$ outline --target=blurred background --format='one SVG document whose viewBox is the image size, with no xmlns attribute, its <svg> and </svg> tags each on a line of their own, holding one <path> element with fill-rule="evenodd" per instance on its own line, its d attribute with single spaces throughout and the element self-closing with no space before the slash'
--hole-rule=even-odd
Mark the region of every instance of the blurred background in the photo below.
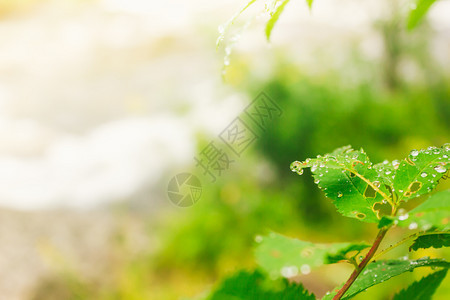
<svg viewBox="0 0 450 300">
<path fill-rule="evenodd" d="M 269 44 L 263 34 L 266 16 L 259 14 L 265 2 L 258 3 L 236 21 L 222 47 L 215 51 L 219 27 L 245 4 L 240 0 L 166 0 L 0 0 L 0 299 L 200 299 L 222 278 L 241 268 L 255 268 L 252 252 L 255 235 L 274 231 L 313 242 L 372 241 L 376 227 L 340 216 L 315 186 L 308 172 L 300 177 L 289 170 L 289 163 L 328 152 L 345 144 L 364 148 L 373 162 L 404 158 L 410 150 L 450 142 L 450 1 L 440 0 L 430 10 L 425 20 L 413 31 L 406 30 L 406 20 L 412 1 L 315 0 L 311 13 L 304 1 L 291 1 L 275 28 Z M 194 158 L 212 141 L 220 141 L 219 135 L 262 90 L 282 109 L 282 116 L 273 119 L 254 141 L 213 183 L 201 173 Z M 168 181 L 179 172 L 193 172 L 201 179 L 202 193 L 196 204 L 182 209 L 167 198 Z M 352 272 L 349 266 L 332 265 L 295 278 L 320 297 Z M 354 299 L 385 299 L 429 271 L 421 270 L 399 276 L 368 291 Z M 413 257 L 446 255 L 450 253 L 433 248 L 408 254 Z M 436 299 L 445 299 L 450 292 L 448 277 L 436 294 Z M 407 234 L 404 230 L 392 230 L 386 244 Z M 390 255 L 403 257 L 407 246 Z M 438 189 L 449 188 L 448 182 L 443 182 Z"/>
</svg>

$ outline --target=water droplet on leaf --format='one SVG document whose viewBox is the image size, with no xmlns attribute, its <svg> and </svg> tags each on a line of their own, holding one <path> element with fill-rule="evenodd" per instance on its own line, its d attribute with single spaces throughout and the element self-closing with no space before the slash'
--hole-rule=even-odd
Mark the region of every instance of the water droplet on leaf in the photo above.
<svg viewBox="0 0 450 300">
<path fill-rule="evenodd" d="M 411 156 L 414 157 L 418 156 L 419 152 L 418 150 L 412 150 L 410 153 Z"/>
<path fill-rule="evenodd" d="M 445 173 L 447 171 L 445 167 L 441 165 L 438 165 L 434 167 L 434 170 L 438 172 L 439 173 Z"/>
</svg>

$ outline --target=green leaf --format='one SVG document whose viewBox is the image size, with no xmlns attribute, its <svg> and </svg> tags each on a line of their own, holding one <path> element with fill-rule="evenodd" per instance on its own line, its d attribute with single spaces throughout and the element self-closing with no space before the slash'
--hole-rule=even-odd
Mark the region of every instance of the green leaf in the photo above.
<svg viewBox="0 0 450 300">
<path fill-rule="evenodd" d="M 432 147 L 422 150 L 412 150 L 407 158 L 401 162 L 396 171 L 394 182 L 394 188 L 398 195 L 398 203 L 430 192 L 436 187 L 439 181 L 445 174 L 448 168 L 447 166 L 450 162 L 450 144 L 446 144 L 440 148 Z"/>
<path fill-rule="evenodd" d="M 312 268 L 329 263 L 334 263 L 334 258 L 339 255 L 344 255 L 355 249 L 361 250 L 370 246 L 362 243 L 358 244 L 345 243 L 325 244 L 316 244 L 288 237 L 274 233 L 270 233 L 269 235 L 261 238 L 258 245 L 255 250 L 255 255 L 257 263 L 269 274 L 271 278 L 276 278 L 280 276 L 289 277 L 294 276 L 301 273 L 306 274 L 310 272 Z"/>
<path fill-rule="evenodd" d="M 413 250 L 415 251 L 421 248 L 425 249 L 431 247 L 435 248 L 448 247 L 450 246 L 450 233 L 439 233 L 435 234 L 430 234 L 419 236 L 410 247 L 409 250 Z"/>
<path fill-rule="evenodd" d="M 432 4 L 436 2 L 436 0 L 417 0 L 415 4 L 412 5 L 411 10 L 409 14 L 407 24 L 407 28 L 411 30 L 412 29 L 416 27 L 418 23 L 422 20 L 428 11 Z"/>
<path fill-rule="evenodd" d="M 356 256 L 358 256 L 361 251 L 371 246 L 369 245 L 364 243 L 361 243 L 357 244 L 351 244 L 347 247 L 340 249 L 337 253 L 333 254 L 332 253 L 328 253 L 326 259 L 326 263 L 330 264 L 348 260 L 354 260 Z"/>
<path fill-rule="evenodd" d="M 445 190 L 432 195 L 424 202 L 406 214 L 394 218 L 394 222 L 398 222 L 398 226 L 414 229 L 418 228 L 422 230 L 427 230 L 434 228 L 443 231 L 450 229 L 450 190 Z"/>
<path fill-rule="evenodd" d="M 314 0 L 306 0 L 307 3 L 310 10 L 312 7 L 312 3 L 313 5 Z"/>
<path fill-rule="evenodd" d="M 270 41 L 271 32 L 272 32 L 274 26 L 278 20 L 285 7 L 289 2 L 291 0 L 283 0 L 280 2 L 282 3 L 278 5 L 276 4 L 280 1 L 275 1 L 276 6 L 274 12 L 272 13 L 271 14 L 270 18 L 266 25 L 265 32 L 267 40 Z"/>
<path fill-rule="evenodd" d="M 308 159 L 303 162 L 296 161 L 291 164 L 291 170 L 301 175 L 303 172 L 303 168 L 310 167 L 315 180 L 314 182 L 324 191 L 326 196 L 332 199 L 337 209 L 342 215 L 358 219 L 362 221 L 373 223 L 377 223 L 380 218 L 380 211 L 387 201 L 393 202 L 383 178 L 372 165 L 366 153 L 362 150 L 354 150 L 349 146 L 338 148 L 329 154 L 312 159 Z"/>
<path fill-rule="evenodd" d="M 403 290 L 394 296 L 393 300 L 431 300 L 433 295 L 445 277 L 447 273 L 447 269 L 445 269 L 440 271 L 432 273 L 426 277 L 424 277 L 419 281 L 415 282 L 406 289 Z"/>
<path fill-rule="evenodd" d="M 278 281 L 267 280 L 260 272 L 256 271 L 252 273 L 242 271 L 229 278 L 224 280 L 221 284 L 207 299 L 210 300 L 260 300 L 258 299 L 275 300 L 281 299 L 290 300 L 312 300 L 316 299 L 314 295 L 307 292 L 301 284 L 290 283 L 286 280 L 276 280 Z"/>
<path fill-rule="evenodd" d="M 216 41 L 216 48 L 218 48 L 225 37 L 225 35 L 230 26 L 234 24 L 235 20 L 246 10 L 254 3 L 258 0 L 251 0 L 247 2 L 247 3 L 243 8 L 232 16 L 228 21 L 223 24 L 219 26 L 219 36 Z"/>
<path fill-rule="evenodd" d="M 416 268 L 421 267 L 437 267 L 450 268 L 450 263 L 442 259 L 436 259 L 422 258 L 417 260 L 388 260 L 372 262 L 364 269 L 355 281 L 342 298 L 343 299 L 348 299 L 373 286 L 388 280 L 405 272 L 412 271 Z M 338 288 L 336 290 L 322 298 L 322 300 L 327 300 L 332 299 L 337 292 Z"/>
</svg>

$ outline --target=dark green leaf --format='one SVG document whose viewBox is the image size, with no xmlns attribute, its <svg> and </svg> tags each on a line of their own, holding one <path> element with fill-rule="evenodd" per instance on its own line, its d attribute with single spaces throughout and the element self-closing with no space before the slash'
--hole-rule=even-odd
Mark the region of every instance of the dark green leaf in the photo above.
<svg viewBox="0 0 450 300">
<path fill-rule="evenodd" d="M 395 219 L 394 217 L 387 216 L 383 216 L 379 222 L 378 224 L 378 228 L 380 228 L 384 227 L 389 226 L 393 223 L 394 223 Z"/>
<path fill-rule="evenodd" d="M 312 300 L 316 299 L 314 295 L 305 290 L 302 285 L 291 283 L 289 284 L 287 280 L 277 280 L 275 281 L 266 279 L 260 272 L 256 271 L 252 273 L 242 271 L 229 278 L 224 280 L 221 284 L 207 299 L 212 300 L 257 300 L 261 299 L 270 300 L 277 300 L 281 299 L 288 300 Z"/>
<path fill-rule="evenodd" d="M 416 239 L 409 249 L 410 251 L 413 250 L 415 251 L 421 248 L 425 249 L 431 247 L 435 248 L 448 247 L 450 246 L 450 233 L 440 233 L 438 234 L 432 234 L 420 236 Z"/>
<path fill-rule="evenodd" d="M 433 3 L 437 1 L 435 0 L 417 0 L 415 4 L 412 5 L 411 10 L 408 17 L 408 21 L 407 25 L 408 29 L 412 29 L 416 27 L 417 25 L 424 17 Z"/>
<path fill-rule="evenodd" d="M 265 31 L 266 37 L 269 42 L 271 34 L 274 26 L 278 20 L 285 7 L 289 2 L 291 0 L 283 0 L 280 2 L 282 3 L 278 5 L 276 4 L 280 1 L 275 1 L 276 3 L 275 3 L 276 7 L 274 12 L 272 13 L 271 14 L 270 18 L 266 25 Z"/>
<path fill-rule="evenodd" d="M 281 276 L 288 277 L 294 276 L 298 274 L 306 274 L 310 272 L 312 268 L 328 263 L 333 263 L 336 261 L 330 261 L 329 258 L 340 254 L 344 255 L 352 250 L 352 248 L 360 250 L 368 247 L 368 245 L 360 244 L 343 243 L 327 244 L 316 244 L 288 237 L 274 233 L 272 233 L 267 236 L 261 238 L 258 245 L 255 250 L 255 255 L 257 263 L 273 278 Z"/>
<path fill-rule="evenodd" d="M 365 268 L 346 293 L 342 299 L 348 299 L 373 286 L 388 280 L 391 278 L 419 267 L 438 267 L 449 268 L 450 264 L 442 259 L 435 259 L 424 258 L 416 260 L 389 260 L 372 262 Z M 328 300 L 333 298 L 338 289 L 328 294 L 321 300 Z"/>
<path fill-rule="evenodd" d="M 450 145 L 447 144 L 440 148 L 432 147 L 422 150 L 412 150 L 408 157 L 401 162 L 395 174 L 394 184 L 394 188 L 398 196 L 398 202 L 402 201 L 406 201 L 412 198 L 431 192 L 437 185 L 439 181 L 445 174 L 448 168 L 447 166 L 450 162 Z"/>
<path fill-rule="evenodd" d="M 440 271 L 432 273 L 426 277 L 424 277 L 419 281 L 415 282 L 406 289 L 403 290 L 394 296 L 393 300 L 431 300 L 433 295 L 445 277 L 447 273 L 447 269 L 445 269 Z"/>
</svg>

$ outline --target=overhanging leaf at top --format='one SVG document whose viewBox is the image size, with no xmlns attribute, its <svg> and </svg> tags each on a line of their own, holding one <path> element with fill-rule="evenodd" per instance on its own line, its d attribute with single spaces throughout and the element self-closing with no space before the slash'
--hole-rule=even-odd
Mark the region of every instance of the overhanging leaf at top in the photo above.
<svg viewBox="0 0 450 300">
<path fill-rule="evenodd" d="M 386 187 L 387 183 L 384 179 L 373 166 L 364 150 L 354 150 L 349 146 L 338 148 L 329 154 L 301 162 L 297 161 L 291 164 L 291 170 L 301 175 L 304 168 L 310 167 L 314 177 L 314 181 L 325 194 L 328 197 L 332 199 L 338 211 L 345 216 L 355 218 L 367 222 L 375 223 L 379 221 L 380 217 L 379 212 L 380 206 L 388 202 L 393 202 L 389 191 Z"/>
<path fill-rule="evenodd" d="M 415 4 L 412 5 L 408 18 L 407 25 L 407 29 L 411 29 L 415 28 L 418 24 L 424 17 L 430 8 L 436 1 L 437 0 L 417 0 Z"/>
<path fill-rule="evenodd" d="M 283 11 L 285 7 L 289 2 L 291 0 L 283 0 L 279 1 L 274 1 L 275 8 L 270 17 L 266 25 L 265 32 L 267 40 L 269 41 L 274 26 L 278 20 Z"/>
<path fill-rule="evenodd" d="M 216 41 L 216 47 L 219 47 L 221 42 L 224 40 L 225 36 L 226 33 L 228 29 L 236 20 L 239 16 L 253 4 L 258 0 L 251 0 L 247 2 L 247 3 L 243 8 L 232 16 L 228 21 L 223 24 L 219 26 L 219 36 Z"/>
</svg>

